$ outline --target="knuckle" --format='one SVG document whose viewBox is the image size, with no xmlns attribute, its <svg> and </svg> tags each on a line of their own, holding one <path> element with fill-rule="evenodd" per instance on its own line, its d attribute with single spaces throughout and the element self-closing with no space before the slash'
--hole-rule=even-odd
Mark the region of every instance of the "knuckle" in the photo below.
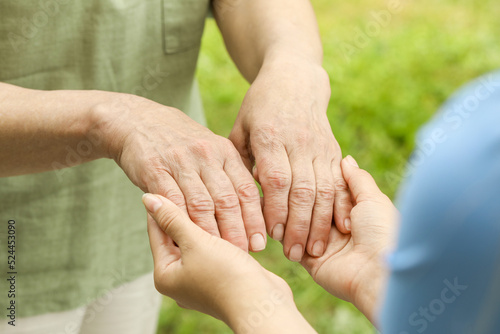
<svg viewBox="0 0 500 334">
<path fill-rule="evenodd" d="M 296 198 L 298 201 L 308 203 L 314 202 L 316 194 L 314 185 L 309 183 L 303 183 L 292 187 L 290 191 L 290 198 Z"/>
<path fill-rule="evenodd" d="M 236 149 L 232 141 L 227 138 L 223 137 L 219 137 L 221 142 L 221 146 L 225 149 L 226 152 L 229 152 L 236 153 Z"/>
<path fill-rule="evenodd" d="M 218 228 L 216 224 L 206 219 L 199 218 L 195 217 L 193 221 L 196 225 L 206 232 L 210 234 L 211 236 L 220 237 L 220 233 Z M 183 247 L 186 249 L 186 245 Z M 184 251 L 186 254 L 186 250 Z M 192 246 L 191 249 L 193 248 Z"/>
<path fill-rule="evenodd" d="M 264 178 L 265 184 L 274 189 L 279 190 L 289 189 L 291 184 L 291 176 L 287 173 L 280 171 L 276 170 L 268 173 Z"/>
<path fill-rule="evenodd" d="M 206 213 L 213 214 L 215 213 L 214 204 L 211 199 L 208 198 L 203 195 L 196 195 L 189 199 L 188 200 L 187 206 L 196 213 L 196 212 L 201 213 Z"/>
<path fill-rule="evenodd" d="M 224 226 L 222 231 L 221 232 L 224 238 L 234 244 L 238 244 L 238 245 L 246 243 L 246 239 L 245 232 L 242 226 L 235 224 L 230 225 Z"/>
<path fill-rule="evenodd" d="M 149 155 L 139 158 L 139 165 L 142 168 L 134 172 L 138 176 L 139 182 L 147 185 L 151 182 L 155 182 L 162 177 L 166 172 L 170 174 L 170 170 L 164 161 L 157 155 Z"/>
<path fill-rule="evenodd" d="M 284 201 L 269 201 L 265 204 L 263 208 L 263 212 L 267 227 L 274 227 L 277 223 L 285 224 L 287 220 L 288 210 L 288 203 L 285 199 Z"/>
<path fill-rule="evenodd" d="M 194 143 L 193 144 L 192 149 L 195 153 L 195 154 L 204 158 L 209 158 L 213 156 L 213 143 L 207 140 L 199 140 Z"/>
<path fill-rule="evenodd" d="M 319 183 L 317 186 L 317 191 L 316 189 L 318 199 L 324 200 L 327 201 L 333 201 L 335 194 L 335 188 L 332 184 L 328 183 Z"/>
<path fill-rule="evenodd" d="M 277 126 L 273 125 L 264 125 L 258 129 L 254 130 L 251 134 L 252 145 L 258 146 L 266 150 L 271 152 L 278 151 L 282 147 L 283 143 L 283 136 L 282 132 Z"/>
<path fill-rule="evenodd" d="M 313 227 L 317 229 L 325 230 L 330 228 L 332 224 L 332 215 L 331 211 L 330 213 L 325 212 L 323 216 L 323 219 L 316 219 L 314 222 Z"/>
<path fill-rule="evenodd" d="M 342 159 L 342 150 L 334 135 L 331 131 L 328 131 L 329 135 L 329 138 L 325 140 L 324 144 L 327 148 L 329 152 L 334 154 L 334 158 L 332 159 L 332 163 L 339 164 Z"/>
<path fill-rule="evenodd" d="M 225 158 L 229 160 L 238 162 L 242 164 L 243 165 L 242 159 L 242 155 L 234 145 L 230 140 L 228 144 L 224 144 L 223 151 L 225 155 Z M 246 146 L 241 147 L 243 150 L 247 150 Z"/>
<path fill-rule="evenodd" d="M 239 200 L 236 194 L 223 194 L 214 198 L 214 203 L 216 208 L 222 210 L 233 210 L 239 207 Z"/>
<path fill-rule="evenodd" d="M 162 195 L 178 206 L 183 206 L 185 203 L 185 199 L 183 193 L 175 189 L 169 188 L 168 185 L 159 185 L 155 190 L 155 192 L 161 195 Z"/>
<path fill-rule="evenodd" d="M 186 156 L 185 152 L 184 152 L 178 148 L 172 148 L 168 153 L 166 156 L 168 162 L 170 162 L 176 165 L 182 165 L 184 162 L 186 158 Z"/>
<path fill-rule="evenodd" d="M 253 130 L 252 137 L 253 141 L 254 141 L 259 144 L 266 145 L 272 144 L 275 136 L 278 131 L 278 129 L 273 125 L 265 125 L 254 131 Z"/>
<path fill-rule="evenodd" d="M 352 207 L 352 203 L 350 197 L 344 196 L 339 196 L 335 198 L 335 208 L 338 209 L 340 208 L 342 210 L 349 210 L 350 207 Z"/>
<path fill-rule="evenodd" d="M 171 191 L 167 191 L 166 193 L 166 197 L 172 202 L 178 206 L 180 206 L 184 205 L 185 201 L 185 199 L 182 193 Z"/>
<path fill-rule="evenodd" d="M 330 142 L 325 141 L 321 141 L 316 143 L 315 144 L 315 150 L 320 153 L 324 156 L 334 156 L 336 152 L 334 151 L 333 146 Z"/>
<path fill-rule="evenodd" d="M 344 178 L 340 177 L 335 177 L 334 182 L 336 192 L 337 191 L 347 192 L 348 191 L 348 187 L 346 182 L 345 182 Z"/>
<path fill-rule="evenodd" d="M 149 173 L 140 173 L 138 176 L 138 180 L 139 184 L 138 185 L 142 190 L 144 186 L 147 191 L 149 191 L 149 188 L 150 190 L 152 184 L 154 184 L 156 175 L 152 174 L 151 176 Z"/>
<path fill-rule="evenodd" d="M 161 165 L 162 167 L 162 161 L 159 155 L 155 154 L 151 154 L 149 153 L 144 156 L 140 158 L 141 163 L 146 166 L 151 166 L 154 168 L 159 168 Z"/>
<path fill-rule="evenodd" d="M 238 196 L 241 200 L 246 201 L 252 200 L 257 198 L 258 196 L 259 198 L 259 192 L 257 186 L 253 183 L 246 183 L 241 185 L 236 189 L 237 196 Z"/>
<path fill-rule="evenodd" d="M 304 219 L 296 219 L 291 227 L 293 231 L 293 235 L 297 237 L 300 237 L 304 235 L 306 236 L 309 234 L 310 228 L 310 220 Z"/>
<path fill-rule="evenodd" d="M 341 161 L 342 154 L 342 150 L 338 142 L 336 141 L 338 140 L 334 140 L 333 143 L 333 148 L 336 153 L 338 153 L 338 157 L 340 157 L 339 161 L 340 159 Z"/>
<path fill-rule="evenodd" d="M 312 139 L 311 133 L 309 130 L 305 129 L 300 129 L 302 130 L 297 131 L 294 136 L 298 144 L 302 146 L 307 146 L 308 144 Z"/>
</svg>

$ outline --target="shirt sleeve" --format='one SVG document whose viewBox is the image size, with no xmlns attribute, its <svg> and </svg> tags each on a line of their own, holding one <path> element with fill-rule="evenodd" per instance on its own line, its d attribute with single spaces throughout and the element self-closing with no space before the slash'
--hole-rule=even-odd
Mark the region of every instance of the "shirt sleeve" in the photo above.
<svg viewBox="0 0 500 334">
<path fill-rule="evenodd" d="M 380 319 L 382 333 L 410 334 L 415 333 L 500 333 L 500 71 L 485 76 L 468 85 L 448 101 L 430 124 L 421 131 L 417 141 L 417 145 L 407 167 L 407 177 L 399 194 L 398 204 L 402 219 L 397 248 L 386 260 L 391 271 Z"/>
</svg>

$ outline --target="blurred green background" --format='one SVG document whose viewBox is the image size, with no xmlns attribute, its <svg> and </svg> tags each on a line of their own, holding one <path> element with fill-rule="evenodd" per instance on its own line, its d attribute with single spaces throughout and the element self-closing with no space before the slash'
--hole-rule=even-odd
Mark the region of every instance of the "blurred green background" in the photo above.
<svg viewBox="0 0 500 334">
<path fill-rule="evenodd" d="M 387 10 L 389 1 L 373 0 L 344 1 L 336 0 L 312 0 L 318 19 L 324 47 L 324 66 L 330 75 L 332 96 L 328 112 L 333 131 L 345 155 L 350 154 L 356 158 L 361 167 L 371 172 L 384 192 L 393 198 L 404 171 L 405 162 L 412 150 L 417 129 L 431 117 L 448 96 L 463 84 L 477 76 L 500 67 L 500 2 L 496 0 L 400 0 L 402 10 L 381 21 L 377 21 L 372 13 Z M 270 240 L 267 249 L 255 256 L 266 268 L 283 277 L 292 287 L 298 308 L 319 333 L 368 333 L 373 330 L 368 321 L 350 304 L 334 298 L 317 286 L 300 266 L 285 259 L 280 244 Z M 207 20 L 197 74 L 200 83 L 209 126 L 215 132 L 225 137 L 229 134 L 248 85 L 238 72 L 228 56 L 214 20 Z M 172 300 L 164 299 L 158 333 L 231 333 L 229 329 L 221 322 L 199 313 L 181 309 Z"/>
</svg>

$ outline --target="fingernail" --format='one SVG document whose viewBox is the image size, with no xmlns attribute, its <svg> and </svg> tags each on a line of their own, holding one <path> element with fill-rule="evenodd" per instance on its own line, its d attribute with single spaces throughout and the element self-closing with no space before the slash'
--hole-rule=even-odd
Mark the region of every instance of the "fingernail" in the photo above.
<svg viewBox="0 0 500 334">
<path fill-rule="evenodd" d="M 352 156 L 348 155 L 346 158 L 346 161 L 351 165 L 357 167 L 359 167 L 356 161 Z"/>
<path fill-rule="evenodd" d="M 350 218 L 346 218 L 344 221 L 344 227 L 347 229 L 345 230 L 351 231 L 351 220 Z"/>
<path fill-rule="evenodd" d="M 313 256 L 318 257 L 322 256 L 324 252 L 324 242 L 322 241 L 316 241 L 313 246 L 312 253 Z"/>
<path fill-rule="evenodd" d="M 143 195 L 142 200 L 146 208 L 149 212 L 154 213 L 161 207 L 163 203 L 162 202 L 159 198 L 152 194 L 147 193 Z"/>
<path fill-rule="evenodd" d="M 301 261 L 303 255 L 302 246 L 299 244 L 297 244 L 291 247 L 289 254 L 289 259 L 294 262 L 298 262 Z"/>
<path fill-rule="evenodd" d="M 272 231 L 272 237 L 274 240 L 281 241 L 283 240 L 284 232 L 284 225 L 282 224 L 276 224 Z"/>
<path fill-rule="evenodd" d="M 257 234 L 252 235 L 250 239 L 250 243 L 252 250 L 252 251 L 256 252 L 265 249 L 266 245 L 264 237 L 259 233 L 255 233 Z"/>
</svg>

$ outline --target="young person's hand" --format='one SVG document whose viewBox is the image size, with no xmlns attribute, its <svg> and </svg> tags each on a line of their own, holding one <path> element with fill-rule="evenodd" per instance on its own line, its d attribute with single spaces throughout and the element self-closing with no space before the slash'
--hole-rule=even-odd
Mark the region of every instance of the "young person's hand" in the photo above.
<svg viewBox="0 0 500 334">
<path fill-rule="evenodd" d="M 295 333 L 310 333 L 314 331 L 299 313 L 294 303 L 290 288 L 284 280 L 263 268 L 258 262 L 247 253 L 228 242 L 204 231 L 190 220 L 186 213 L 164 197 L 158 195 L 146 194 L 143 201 L 149 214 L 148 221 L 148 231 L 154 262 L 154 271 L 155 285 L 159 292 L 172 298 L 182 307 L 197 310 L 222 320 L 238 333 L 274 333 L 278 332 Z"/>
<path fill-rule="evenodd" d="M 387 273 L 382 258 L 394 244 L 398 212 L 388 197 L 382 193 L 369 173 L 359 168 L 356 162 L 352 157 L 348 156 L 341 163 L 343 176 L 350 190 L 353 204 L 353 208 L 350 215 L 351 219 L 351 234 L 342 234 L 333 225 L 325 254 L 318 258 L 306 256 L 301 263 L 309 272 L 315 281 L 331 294 L 354 304 L 373 324 L 375 311 Z"/>
</svg>

